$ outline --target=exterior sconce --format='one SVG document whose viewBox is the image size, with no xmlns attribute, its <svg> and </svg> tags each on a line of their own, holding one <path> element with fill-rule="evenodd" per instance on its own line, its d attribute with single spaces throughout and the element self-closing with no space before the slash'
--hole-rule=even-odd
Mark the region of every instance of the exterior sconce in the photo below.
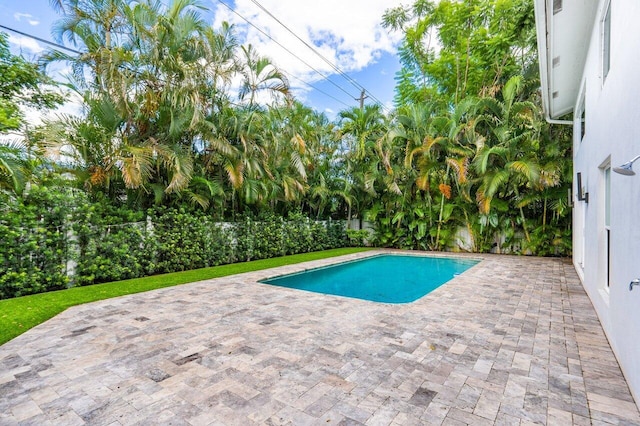
<svg viewBox="0 0 640 426">
<path fill-rule="evenodd" d="M 583 201 L 586 203 L 590 202 L 589 201 L 589 193 L 584 191 L 584 189 L 582 185 L 582 179 L 581 174 L 579 171 L 577 174 L 577 197 L 578 201 Z"/>
</svg>

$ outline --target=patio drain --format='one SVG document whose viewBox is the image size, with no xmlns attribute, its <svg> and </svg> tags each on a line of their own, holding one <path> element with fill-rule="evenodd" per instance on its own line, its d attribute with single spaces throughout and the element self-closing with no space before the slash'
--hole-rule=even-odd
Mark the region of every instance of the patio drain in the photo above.
<svg viewBox="0 0 640 426">
<path fill-rule="evenodd" d="M 195 354 L 192 354 L 174 361 L 173 360 L 174 364 L 179 365 L 177 366 L 183 365 L 189 362 L 202 358 L 202 355 L 198 353 L 193 353 Z"/>
</svg>

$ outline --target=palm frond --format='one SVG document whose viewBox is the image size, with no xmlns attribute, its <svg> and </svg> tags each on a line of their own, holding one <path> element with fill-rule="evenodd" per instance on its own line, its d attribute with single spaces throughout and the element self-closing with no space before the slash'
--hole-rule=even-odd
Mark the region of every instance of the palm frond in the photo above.
<svg viewBox="0 0 640 426">
<path fill-rule="evenodd" d="M 456 158 L 447 158 L 446 163 L 456 172 L 458 181 L 461 185 L 467 182 L 468 166 L 469 159 L 466 157 Z"/>
<path fill-rule="evenodd" d="M 492 197 L 487 195 L 484 190 L 484 187 L 481 186 L 476 192 L 476 200 L 479 210 L 480 214 L 489 214 L 492 198 Z"/>
<path fill-rule="evenodd" d="M 109 171 L 116 167 L 120 171 L 121 177 L 127 188 L 132 189 L 142 188 L 149 182 L 153 175 L 154 171 L 153 167 L 158 151 L 159 147 L 150 145 L 139 146 L 131 145 L 127 145 L 118 148 L 114 153 L 106 158 L 105 169 Z"/>
<path fill-rule="evenodd" d="M 235 164 L 229 161 L 224 164 L 224 168 L 227 173 L 228 178 L 233 188 L 237 190 L 241 188 L 244 182 L 244 165 L 241 161 L 237 161 Z"/>
<path fill-rule="evenodd" d="M 489 170 L 490 160 L 491 162 L 492 157 L 497 157 L 496 158 L 504 161 L 506 156 L 508 153 L 508 148 L 501 146 L 497 146 L 489 147 L 485 146 L 477 152 L 476 156 L 473 161 L 473 163 L 478 174 L 483 175 Z"/>
<path fill-rule="evenodd" d="M 540 171 L 539 166 L 536 161 L 517 160 L 507 163 L 505 166 L 505 168 L 512 170 L 516 172 L 521 175 L 525 176 L 528 181 L 533 184 L 537 184 L 539 180 L 540 175 Z"/>
</svg>

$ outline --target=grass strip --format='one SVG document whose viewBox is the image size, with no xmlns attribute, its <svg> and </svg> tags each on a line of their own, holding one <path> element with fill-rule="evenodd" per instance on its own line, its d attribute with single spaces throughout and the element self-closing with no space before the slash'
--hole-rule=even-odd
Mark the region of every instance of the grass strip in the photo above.
<svg viewBox="0 0 640 426">
<path fill-rule="evenodd" d="M 275 258 L 229 264 L 181 272 L 170 273 L 139 278 L 67 289 L 3 300 L 0 300 L 0 345 L 1 345 L 72 306 L 130 294 L 148 291 L 193 282 L 298 263 L 344 255 L 369 250 L 365 248 L 341 248 L 329 250 L 292 255 Z"/>
</svg>

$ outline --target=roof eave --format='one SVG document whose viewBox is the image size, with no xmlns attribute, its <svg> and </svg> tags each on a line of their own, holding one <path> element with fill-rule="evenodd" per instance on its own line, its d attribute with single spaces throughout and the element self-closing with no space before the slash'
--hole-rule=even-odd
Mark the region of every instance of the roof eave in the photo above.
<svg viewBox="0 0 640 426">
<path fill-rule="evenodd" d="M 548 68 L 550 50 L 548 47 L 548 41 L 549 35 L 547 27 L 546 0 L 534 0 L 534 7 L 538 52 L 542 100 L 543 110 L 546 116 L 552 117 L 550 109 L 550 94 L 549 77 L 550 71 Z"/>
<path fill-rule="evenodd" d="M 554 0 L 534 0 L 534 4 L 542 96 L 542 101 L 545 114 L 549 119 L 556 119 L 573 111 L 578 94 L 593 28 L 601 1 L 585 0 L 561 0 L 559 9 L 554 11 Z"/>
</svg>

